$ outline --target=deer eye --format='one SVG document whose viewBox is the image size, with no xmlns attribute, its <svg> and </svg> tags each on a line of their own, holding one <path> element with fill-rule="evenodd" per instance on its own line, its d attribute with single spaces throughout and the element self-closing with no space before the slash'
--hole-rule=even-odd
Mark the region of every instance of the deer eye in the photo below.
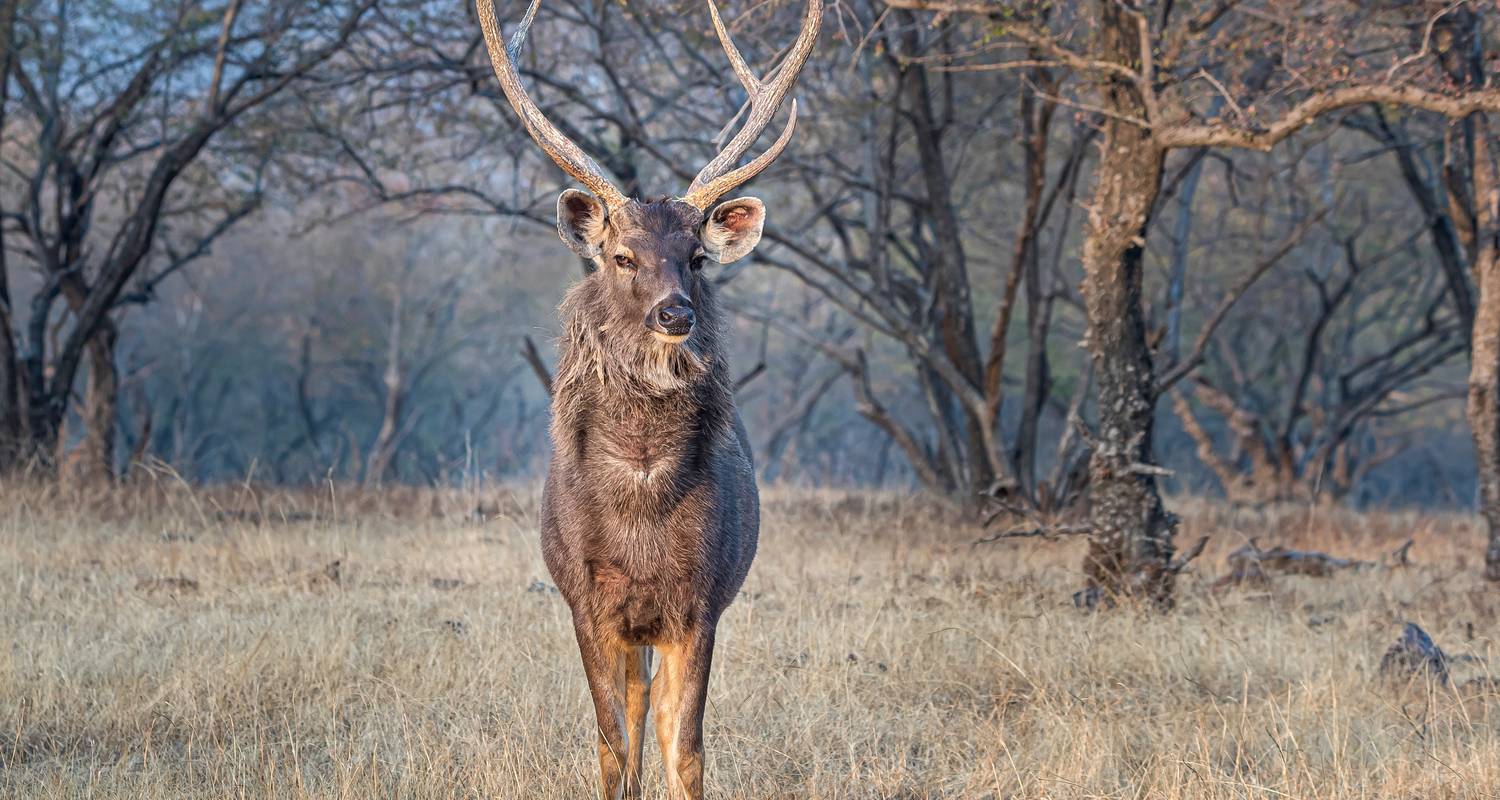
<svg viewBox="0 0 1500 800">
<path fill-rule="evenodd" d="M 635 262 L 627 256 L 621 254 L 614 257 L 616 266 L 624 270 L 635 272 L 638 268 Z"/>
<path fill-rule="evenodd" d="M 706 255 L 701 253 L 694 255 L 689 262 L 690 268 L 694 271 L 700 271 L 704 266 L 706 262 Z"/>
</svg>

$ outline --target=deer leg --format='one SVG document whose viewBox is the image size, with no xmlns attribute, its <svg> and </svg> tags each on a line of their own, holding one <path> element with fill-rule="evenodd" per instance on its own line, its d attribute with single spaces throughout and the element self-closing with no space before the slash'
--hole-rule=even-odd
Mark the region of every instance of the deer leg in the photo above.
<svg viewBox="0 0 1500 800">
<path fill-rule="evenodd" d="M 650 704 L 649 690 L 651 685 L 650 666 L 651 651 L 648 646 L 630 647 L 624 656 L 627 742 L 628 751 L 625 772 L 625 798 L 640 798 L 642 791 L 641 776 L 646 719 Z"/>
<path fill-rule="evenodd" d="M 575 618 L 575 631 L 598 723 L 598 738 L 597 745 L 600 774 L 600 796 L 605 800 L 622 800 L 626 793 L 625 770 L 628 761 L 626 731 L 627 658 L 628 648 L 616 642 L 601 641 L 588 624 Z"/>
<path fill-rule="evenodd" d="M 657 736 L 664 760 L 669 800 L 700 800 L 703 796 L 703 774 L 702 720 L 705 706 L 714 635 L 712 629 L 693 633 L 687 642 L 657 647 L 662 661 L 652 682 L 651 701 L 655 708 Z"/>
</svg>

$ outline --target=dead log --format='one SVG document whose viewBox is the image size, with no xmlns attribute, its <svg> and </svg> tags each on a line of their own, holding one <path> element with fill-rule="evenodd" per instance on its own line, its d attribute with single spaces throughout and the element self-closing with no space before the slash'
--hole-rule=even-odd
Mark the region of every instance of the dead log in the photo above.
<svg viewBox="0 0 1500 800">
<path fill-rule="evenodd" d="M 1252 539 L 1248 544 L 1232 552 L 1225 560 L 1231 571 L 1216 582 L 1214 586 L 1237 585 L 1246 583 L 1261 584 L 1269 581 L 1270 574 L 1305 575 L 1315 577 L 1328 577 L 1340 571 L 1358 571 L 1375 566 L 1373 562 L 1342 558 L 1315 551 L 1300 551 L 1278 546 L 1265 550 L 1259 548 L 1256 540 Z"/>
</svg>

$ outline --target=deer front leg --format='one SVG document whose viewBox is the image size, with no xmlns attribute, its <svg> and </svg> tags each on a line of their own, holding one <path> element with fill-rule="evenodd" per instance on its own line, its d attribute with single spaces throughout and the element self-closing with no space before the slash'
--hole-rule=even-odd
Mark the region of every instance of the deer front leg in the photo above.
<svg viewBox="0 0 1500 800">
<path fill-rule="evenodd" d="M 694 632 L 685 643 L 657 647 L 662 662 L 652 680 L 651 701 L 655 708 L 657 736 L 664 760 L 669 800 L 700 800 L 703 796 L 703 758 L 702 725 L 713 646 L 714 633 L 712 629 Z"/>
<path fill-rule="evenodd" d="M 626 715 L 627 707 L 627 662 L 630 648 L 616 641 L 609 641 L 595 633 L 588 622 L 575 617 L 575 631 L 591 696 L 594 704 L 598 727 L 597 749 L 600 774 L 600 796 L 605 800 L 619 800 L 639 796 L 639 744 L 627 741 Z M 635 763 L 634 781 L 626 781 L 626 767 L 632 759 Z M 633 760 L 628 754 L 627 746 L 633 751 Z"/>
</svg>

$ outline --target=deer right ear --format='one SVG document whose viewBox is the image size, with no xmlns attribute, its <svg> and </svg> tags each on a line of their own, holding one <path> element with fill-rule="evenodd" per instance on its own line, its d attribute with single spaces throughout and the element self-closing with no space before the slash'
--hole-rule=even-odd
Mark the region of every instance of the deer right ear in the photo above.
<svg viewBox="0 0 1500 800">
<path fill-rule="evenodd" d="M 606 206 L 591 194 L 573 189 L 568 189 L 561 194 L 557 202 L 557 230 L 562 241 L 579 256 L 586 259 L 597 258 L 601 253 L 604 240 L 606 222 L 608 214 Z"/>
<path fill-rule="evenodd" d="M 759 199 L 752 197 L 743 197 L 719 204 L 709 213 L 700 233 L 703 247 L 709 257 L 722 264 L 734 262 L 751 252 L 761 238 L 765 215 L 764 205 Z"/>
</svg>

